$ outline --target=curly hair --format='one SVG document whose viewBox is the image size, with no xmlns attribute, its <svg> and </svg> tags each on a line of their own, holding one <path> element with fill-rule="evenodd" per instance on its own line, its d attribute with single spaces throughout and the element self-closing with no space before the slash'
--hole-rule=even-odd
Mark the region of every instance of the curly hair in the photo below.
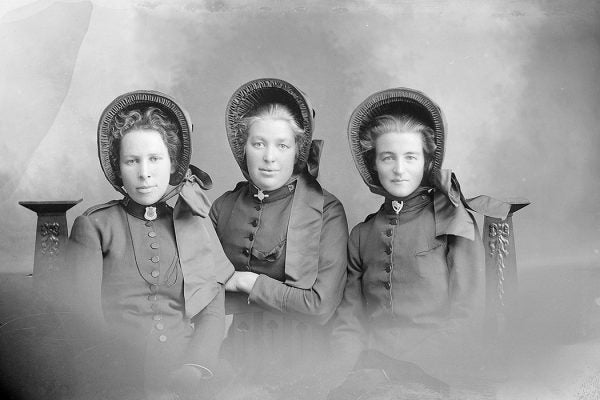
<svg viewBox="0 0 600 400">
<path fill-rule="evenodd" d="M 435 139 L 435 134 L 433 129 L 419 120 L 409 115 L 392 115 L 386 114 L 378 116 L 369 122 L 365 128 L 360 133 L 359 137 L 362 150 L 367 165 L 374 171 L 376 151 L 375 146 L 377 139 L 384 134 L 389 133 L 418 133 L 421 135 L 425 160 L 423 184 L 428 184 L 431 179 L 431 172 L 436 148 Z M 376 183 L 379 184 L 376 172 L 372 175 L 376 178 Z"/>
<path fill-rule="evenodd" d="M 122 111 L 117 115 L 111 128 L 111 134 L 109 137 L 110 148 L 109 155 L 111 166 L 116 173 L 120 173 L 120 169 L 119 164 L 120 146 L 122 138 L 130 131 L 147 129 L 156 131 L 161 137 L 167 148 L 172 165 L 176 165 L 180 157 L 182 146 L 180 137 L 178 124 L 174 122 L 160 109 L 156 107 L 148 106 L 150 107 L 138 108 Z"/>
<path fill-rule="evenodd" d="M 238 132 L 240 143 L 247 143 L 250 128 L 258 121 L 271 120 L 280 120 L 288 123 L 293 133 L 296 146 L 296 153 L 295 158 L 294 173 L 297 173 L 299 150 L 302 146 L 305 139 L 305 132 L 289 108 L 285 105 L 278 103 L 267 103 L 257 108 L 250 114 L 241 119 Z"/>
</svg>

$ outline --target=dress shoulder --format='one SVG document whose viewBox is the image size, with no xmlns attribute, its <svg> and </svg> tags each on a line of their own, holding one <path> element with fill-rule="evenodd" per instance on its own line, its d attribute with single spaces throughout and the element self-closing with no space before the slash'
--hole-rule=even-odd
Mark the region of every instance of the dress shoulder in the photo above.
<svg viewBox="0 0 600 400">
<path fill-rule="evenodd" d="M 332 208 L 340 207 L 343 212 L 344 210 L 343 205 L 339 199 L 334 195 L 328 191 L 324 189 L 323 190 L 323 199 L 324 197 L 323 206 L 324 210 L 334 209 Z"/>
<path fill-rule="evenodd" d="M 211 208 L 211 213 L 216 213 L 220 214 L 223 208 L 227 209 L 232 207 L 238 197 L 241 190 L 246 182 L 238 182 L 234 189 L 227 191 L 220 195 L 217 199 L 213 201 Z"/>
<path fill-rule="evenodd" d="M 81 215 L 88 216 L 98 211 L 103 210 L 117 205 L 121 202 L 118 200 L 113 200 L 106 203 L 96 205 L 89 208 Z"/>
<path fill-rule="evenodd" d="M 369 214 L 361 224 L 366 223 L 373 219 L 377 214 L 377 212 L 375 212 L 370 214 Z"/>
<path fill-rule="evenodd" d="M 353 227 L 350 234 L 352 238 L 357 240 L 361 235 L 368 235 L 372 228 L 375 222 L 375 218 L 379 211 L 370 214 L 366 217 L 364 221 L 360 222 Z"/>
</svg>

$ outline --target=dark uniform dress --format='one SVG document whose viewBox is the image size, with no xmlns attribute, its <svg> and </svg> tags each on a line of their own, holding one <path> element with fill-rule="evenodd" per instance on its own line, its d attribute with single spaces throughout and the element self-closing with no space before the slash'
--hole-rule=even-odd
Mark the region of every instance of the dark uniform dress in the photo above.
<svg viewBox="0 0 600 400">
<path fill-rule="evenodd" d="M 421 190 L 402 203 L 402 208 L 398 213 L 392 206 L 392 200 L 387 199 L 378 212 L 369 216 L 351 231 L 348 248 L 348 278 L 342 303 L 338 309 L 334 333 L 337 352 L 350 364 L 356 362 L 361 351 L 371 349 L 395 359 L 416 363 L 429 372 L 438 372 L 443 360 L 458 363 L 455 355 L 468 351 L 482 322 L 482 300 L 485 286 L 483 248 L 473 217 L 461 207 L 455 211 L 451 223 L 441 217 L 442 212 L 434 207 L 432 191 Z"/>
<path fill-rule="evenodd" d="M 240 182 L 234 190 L 225 193 L 213 203 L 210 214 L 223 248 L 236 271 L 252 271 L 259 275 L 249 295 L 227 292 L 226 301 L 228 313 L 234 313 L 234 322 L 229 336 L 240 334 L 239 325 L 244 324 L 258 331 L 251 341 L 262 340 L 264 347 L 248 356 L 256 363 L 263 354 L 272 353 L 288 359 L 287 366 L 307 351 L 316 349 L 324 340 L 322 326 L 329 321 L 341 299 L 346 273 L 347 222 L 342 204 L 330 193 L 322 189 L 313 177 L 302 175 L 295 181 L 276 190 L 261 192 L 250 182 Z M 232 349 L 233 353 L 238 356 L 246 349 Z M 253 316 L 248 320 L 243 320 L 245 314 Z"/>
<path fill-rule="evenodd" d="M 164 203 L 157 205 L 157 219 L 150 221 L 144 220 L 144 207 L 130 201 L 115 201 L 91 208 L 74 221 L 69 245 L 69 259 L 76 277 L 76 287 L 81 293 L 78 301 L 88 315 L 93 329 L 100 333 L 97 342 L 82 353 L 80 358 L 89 363 L 88 367 L 95 371 L 91 376 L 95 386 L 104 386 L 106 396 L 137 398 L 145 391 L 162 390 L 168 386 L 170 373 L 185 363 L 194 363 L 211 369 L 216 361 L 224 330 L 224 292 L 219 285 L 208 303 L 192 318 L 186 314 L 186 303 L 184 297 L 184 274 L 181 267 L 173 220 L 173 209 Z"/>
</svg>

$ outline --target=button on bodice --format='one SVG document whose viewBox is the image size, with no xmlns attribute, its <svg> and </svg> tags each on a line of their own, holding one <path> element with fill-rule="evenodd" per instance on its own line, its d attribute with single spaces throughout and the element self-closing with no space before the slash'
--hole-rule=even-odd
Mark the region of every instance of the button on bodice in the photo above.
<svg viewBox="0 0 600 400">
<path fill-rule="evenodd" d="M 172 215 L 164 214 L 153 221 L 146 221 L 124 213 L 123 218 L 125 234 L 118 242 L 126 244 L 124 255 L 114 254 L 115 263 L 105 260 L 106 265 L 102 283 L 103 294 L 102 298 L 105 317 L 110 326 L 126 332 L 146 332 L 148 341 L 160 344 L 158 331 L 155 325 L 158 320 L 163 323 L 163 334 L 167 335 L 171 332 L 183 332 L 187 327 L 184 312 L 183 285 L 183 276 L 178 258 L 173 227 Z M 123 299 L 127 299 L 127 307 L 123 307 Z M 112 256 L 108 260 L 113 260 Z"/>
<path fill-rule="evenodd" d="M 287 231 L 295 186 L 285 186 L 272 192 L 264 192 L 268 197 L 260 198 L 253 196 L 259 192 L 252 185 L 248 184 L 237 191 L 230 194 L 234 199 L 231 211 L 219 216 L 217 231 L 226 254 L 236 269 L 243 271 L 252 271 L 259 274 L 264 274 L 272 278 L 284 281 L 285 254 Z"/>
</svg>

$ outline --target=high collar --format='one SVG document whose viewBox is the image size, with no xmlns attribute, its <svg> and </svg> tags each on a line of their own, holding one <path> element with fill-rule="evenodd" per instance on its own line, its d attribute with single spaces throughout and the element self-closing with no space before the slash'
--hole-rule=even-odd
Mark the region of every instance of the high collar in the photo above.
<svg viewBox="0 0 600 400">
<path fill-rule="evenodd" d="M 382 207 L 386 214 L 399 214 L 422 209 L 432 202 L 433 196 L 433 192 L 432 188 L 426 187 L 419 187 L 410 195 L 404 198 L 399 198 L 391 196 L 386 196 L 385 201 Z M 394 210 L 393 202 L 398 202 L 402 206 L 398 213 Z"/>
<path fill-rule="evenodd" d="M 133 201 L 130 197 L 127 196 L 121 200 L 121 203 L 127 213 L 141 220 L 145 221 L 150 220 L 159 219 L 172 212 L 171 206 L 168 206 L 166 202 L 160 202 L 146 206 Z M 154 207 L 156 214 L 156 218 L 146 218 L 148 207 Z"/>
<path fill-rule="evenodd" d="M 260 203 L 268 203 L 282 199 L 293 194 L 295 190 L 296 186 L 297 180 L 293 180 L 279 188 L 271 191 L 262 191 L 255 186 L 252 182 L 248 182 L 248 195 L 253 198 L 254 201 Z"/>
</svg>

